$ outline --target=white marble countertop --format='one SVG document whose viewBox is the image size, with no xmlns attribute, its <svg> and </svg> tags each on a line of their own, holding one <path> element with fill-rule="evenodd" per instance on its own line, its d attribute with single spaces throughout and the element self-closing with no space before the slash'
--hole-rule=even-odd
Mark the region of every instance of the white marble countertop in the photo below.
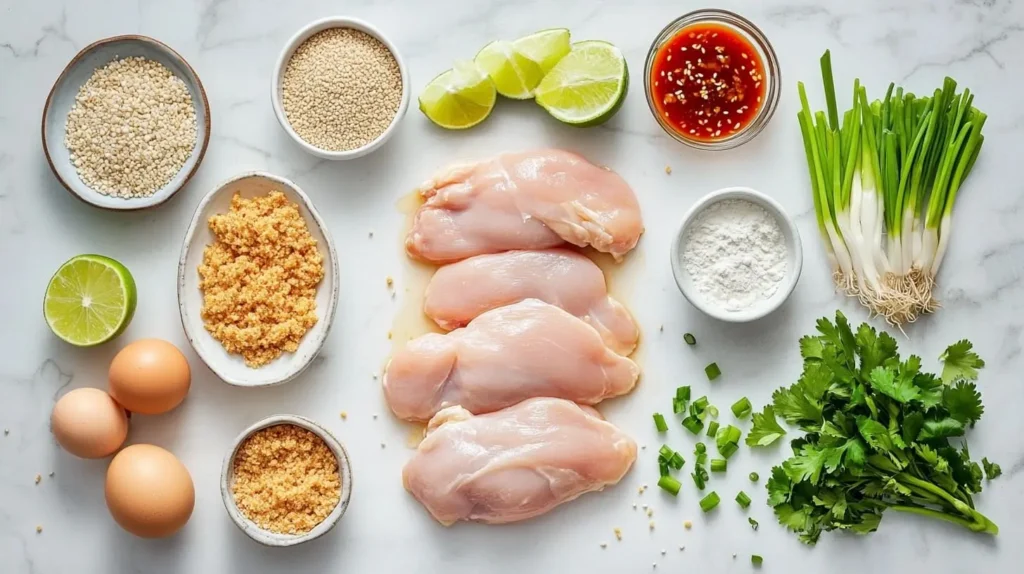
<svg viewBox="0 0 1024 574">
<path fill-rule="evenodd" d="M 0 364 L 0 450 L 0 573 L 413 572 L 647 572 L 652 571 L 748 572 L 751 552 L 765 556 L 765 572 L 1012 572 L 1024 561 L 1024 450 L 1017 441 L 1024 432 L 1024 355 L 1024 192 L 1019 169 L 1024 130 L 1020 93 L 1024 88 L 1024 3 L 1008 0 L 817 2 L 806 0 L 720 3 L 739 10 L 762 27 L 778 51 L 784 79 L 782 103 L 770 127 L 750 145 L 725 153 L 692 152 L 664 135 L 649 115 L 640 78 L 649 42 L 669 20 L 691 7 L 679 2 L 550 2 L 367 0 L 363 2 L 202 0 L 192 2 L 1 0 L 0 7 Z M 869 538 L 827 534 L 816 548 L 805 547 L 778 525 L 746 474 L 756 469 L 764 478 L 783 450 L 754 453 L 744 447 L 715 486 L 725 500 L 714 515 L 702 515 L 689 479 L 679 500 L 657 491 L 656 438 L 649 413 L 665 409 L 673 389 L 684 382 L 724 407 L 744 394 L 760 405 L 800 370 L 796 340 L 838 307 L 859 322 L 863 309 L 833 294 L 814 219 L 803 151 L 796 122 L 798 78 L 819 89 L 818 55 L 831 47 L 840 87 L 858 75 L 876 96 L 893 79 L 917 91 L 934 89 L 948 73 L 977 93 L 976 104 L 990 115 L 985 150 L 957 205 L 955 233 L 940 279 L 944 310 L 915 324 L 900 344 L 932 365 L 948 343 L 969 337 L 989 364 L 980 379 L 987 413 L 971 437 L 971 453 L 1001 462 L 1006 474 L 977 497 L 978 504 L 1003 530 L 997 538 L 980 537 L 946 525 L 889 513 Z M 452 160 L 541 145 L 566 147 L 617 170 L 635 187 L 643 206 L 647 230 L 621 290 L 644 328 L 643 381 L 632 395 L 602 407 L 607 417 L 648 447 L 619 487 L 584 497 L 534 521 L 505 527 L 438 526 L 400 486 L 408 429 L 391 419 L 375 379 L 391 348 L 386 336 L 399 305 L 385 289 L 385 276 L 394 275 L 403 294 L 398 199 L 436 168 Z M 309 20 L 341 12 L 367 19 L 388 33 L 406 57 L 415 91 L 458 58 L 471 57 L 486 41 L 562 25 L 576 38 L 616 42 L 627 56 L 635 83 L 619 116 L 599 129 L 579 130 L 559 125 L 529 103 L 502 102 L 487 123 L 465 133 L 442 133 L 413 108 L 390 143 L 369 157 L 346 163 L 321 162 L 301 151 L 278 126 L 269 103 L 270 70 L 286 38 Z M 318 363 L 297 382 L 261 391 L 233 388 L 215 379 L 188 346 L 180 326 L 175 295 L 176 263 L 185 227 L 200 197 L 219 181 L 251 168 L 291 177 L 311 195 L 329 225 L 340 253 L 342 294 L 334 328 Z M 192 183 L 166 206 L 140 213 L 111 213 L 83 205 L 58 186 L 41 153 L 39 127 L 43 101 L 53 81 L 77 50 L 99 38 L 126 33 L 148 34 L 169 44 L 188 59 L 204 81 L 212 109 L 212 138 L 206 159 Z M 133 418 L 129 441 L 159 444 L 177 454 L 193 474 L 198 498 L 187 528 L 168 540 L 139 540 L 117 528 L 102 502 L 105 461 L 80 461 L 60 451 L 48 430 L 49 413 L 56 396 L 75 386 L 105 386 L 108 362 L 123 344 L 140 337 L 165 337 L 186 351 L 194 371 L 192 390 L 184 405 L 166 416 Z M 729 185 L 752 185 L 776 197 L 797 218 L 805 245 L 804 275 L 786 307 L 763 321 L 745 326 L 725 325 L 703 317 L 676 292 L 668 265 L 669 242 L 684 211 L 702 194 Z M 352 507 L 336 530 L 309 545 L 280 550 L 261 548 L 238 531 L 225 513 L 218 491 L 219 466 L 233 436 L 258 418 L 280 412 L 305 415 L 326 424 L 349 448 L 355 471 Z M 111 255 L 129 266 L 139 285 L 139 307 L 130 328 L 116 342 L 89 351 L 71 348 L 50 335 L 40 313 L 47 280 L 62 261 L 83 251 Z M 763 526 L 754 533 L 731 498 L 740 487 L 756 495 L 750 512 Z M 717 360 L 725 375 L 710 389 L 701 368 Z M 697 334 L 701 345 L 691 350 L 680 339 L 684 330 Z M 633 502 L 654 507 L 655 530 Z M 693 444 L 680 430 L 674 442 Z"/>
</svg>

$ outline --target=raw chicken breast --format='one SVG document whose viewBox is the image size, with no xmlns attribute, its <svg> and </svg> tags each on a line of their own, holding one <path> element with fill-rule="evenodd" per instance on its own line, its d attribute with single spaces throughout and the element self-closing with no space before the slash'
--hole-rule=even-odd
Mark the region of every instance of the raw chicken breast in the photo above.
<svg viewBox="0 0 1024 574">
<path fill-rule="evenodd" d="M 530 298 L 535 298 L 559 307 L 578 317 L 596 329 L 608 347 L 620 354 L 627 355 L 634 350 L 639 334 L 637 326 L 629 312 L 617 301 L 608 296 L 604 276 L 600 268 L 584 255 L 565 249 L 550 249 L 535 251 L 512 251 L 499 254 L 480 255 L 440 268 L 427 286 L 423 311 L 442 328 L 448 330 L 464 326 L 483 312 Z"/>
<path fill-rule="evenodd" d="M 483 162 L 451 166 L 421 186 L 418 192 L 427 200 L 417 213 L 406 240 L 406 249 L 411 256 L 434 263 L 448 263 L 476 255 L 518 249 L 543 249 L 567 242 L 579 246 L 589 246 L 619 258 L 635 247 L 643 228 L 638 202 L 634 192 L 622 178 L 610 170 L 599 167 L 572 153 L 553 149 L 501 155 Z"/>
<path fill-rule="evenodd" d="M 443 335 L 432 333 L 414 339 L 393 356 L 386 370 L 383 384 L 387 402 L 395 414 L 401 419 L 426 421 L 446 406 L 460 405 L 474 414 L 491 412 L 533 397 L 558 397 L 589 405 L 629 392 L 638 380 L 639 368 L 634 362 L 615 353 L 605 345 L 597 331 L 576 317 L 556 307 L 535 299 L 527 300 L 483 313 L 465 327 Z"/>
<path fill-rule="evenodd" d="M 600 490 L 619 481 L 630 468 L 636 457 L 636 443 L 590 408 L 561 399 L 534 398 L 494 413 L 474 416 L 459 406 L 444 409 L 430 421 L 427 435 L 403 471 L 403 485 L 442 524 L 449 525 L 461 519 L 496 524 L 525 520 L 544 513 L 587 492 Z"/>
</svg>

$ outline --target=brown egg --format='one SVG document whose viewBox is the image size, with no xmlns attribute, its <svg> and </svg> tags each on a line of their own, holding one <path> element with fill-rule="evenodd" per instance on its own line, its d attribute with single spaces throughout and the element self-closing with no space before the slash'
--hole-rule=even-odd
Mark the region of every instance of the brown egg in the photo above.
<svg viewBox="0 0 1024 574">
<path fill-rule="evenodd" d="M 167 412 L 181 403 L 190 388 L 190 368 L 185 356 L 171 343 L 158 339 L 143 339 L 131 343 L 125 347 L 114 357 L 109 370 L 109 382 L 110 394 L 129 411 L 145 414 L 159 414 Z"/>
<path fill-rule="evenodd" d="M 195 499 L 194 485 L 187 469 L 173 454 L 159 447 L 145 444 L 127 446 L 113 458 L 107 471 L 105 490 L 106 503 L 115 521 L 128 532 L 143 538 L 153 538 L 171 536 L 187 523 L 193 511 Z"/>
<path fill-rule="evenodd" d="M 125 410 L 106 392 L 93 388 L 79 388 L 68 392 L 55 404 L 51 416 L 51 429 L 58 443 L 68 452 L 82 458 L 102 458 L 113 454 L 124 443 L 128 430 L 128 419 Z"/>
</svg>

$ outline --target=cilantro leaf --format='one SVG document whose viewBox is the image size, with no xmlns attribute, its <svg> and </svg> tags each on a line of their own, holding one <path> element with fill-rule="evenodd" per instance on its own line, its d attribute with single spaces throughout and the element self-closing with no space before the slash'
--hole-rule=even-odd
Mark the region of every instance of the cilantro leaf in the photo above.
<svg viewBox="0 0 1024 574">
<path fill-rule="evenodd" d="M 1002 472 L 1000 465 L 990 462 L 987 457 L 982 459 L 982 465 L 984 470 L 985 476 L 987 480 L 992 480 L 1000 476 Z"/>
<path fill-rule="evenodd" d="M 822 423 L 822 408 L 821 401 L 832 382 L 831 372 L 825 364 L 814 362 L 807 362 L 798 382 L 789 388 L 778 389 L 773 395 L 774 410 L 785 420 L 791 424 L 798 425 L 807 423 L 818 424 Z"/>
<path fill-rule="evenodd" d="M 910 444 L 916 441 L 921 430 L 924 424 L 924 414 L 918 410 L 905 416 L 902 425 L 902 429 L 903 439 L 905 443 Z"/>
<path fill-rule="evenodd" d="M 819 449 L 811 445 L 806 445 L 802 447 L 799 455 L 792 457 L 783 463 L 783 468 L 790 479 L 795 483 L 807 481 L 813 484 L 818 483 L 826 461 L 829 456 L 830 452 L 826 450 Z"/>
<path fill-rule="evenodd" d="M 947 384 L 956 379 L 961 378 L 969 380 L 976 380 L 978 375 L 977 369 L 984 368 L 985 362 L 973 350 L 973 344 L 966 340 L 961 340 L 947 348 L 939 358 L 944 364 L 941 377 L 943 382 Z"/>
<path fill-rule="evenodd" d="M 933 419 L 925 420 L 922 428 L 917 440 L 924 441 L 942 438 L 961 436 L 964 434 L 965 426 L 964 422 L 951 417 L 939 419 Z"/>
<path fill-rule="evenodd" d="M 900 403 L 906 403 L 919 397 L 919 391 L 913 384 L 913 380 L 902 377 L 897 378 L 896 373 L 883 367 L 876 367 L 870 372 L 869 379 L 873 389 L 895 400 Z"/>
<path fill-rule="evenodd" d="M 952 417 L 964 423 L 974 424 L 980 419 L 984 411 L 980 395 L 975 384 L 961 379 L 952 385 L 945 387 L 942 399 L 942 404 Z"/>
<path fill-rule="evenodd" d="M 896 341 L 886 333 L 876 334 L 876 330 L 865 323 L 858 328 L 855 339 L 861 362 L 860 373 L 869 373 L 876 368 L 883 365 L 888 360 L 895 357 L 898 347 Z"/>
<path fill-rule="evenodd" d="M 868 445 L 877 450 L 883 452 L 890 452 L 894 447 L 887 429 L 882 424 L 875 420 L 864 416 L 857 417 L 858 430 Z"/>
<path fill-rule="evenodd" d="M 776 506 L 790 501 L 792 486 L 792 482 L 789 477 L 781 466 L 776 466 L 772 468 L 772 474 L 767 482 L 766 487 L 769 493 L 768 500 L 768 504 L 772 506 Z"/>
<path fill-rule="evenodd" d="M 786 432 L 779 424 L 776 419 L 773 407 L 767 404 L 763 409 L 761 413 L 753 413 L 752 419 L 753 425 L 746 438 L 745 441 L 748 446 L 768 446 L 786 434 Z"/>
<path fill-rule="evenodd" d="M 814 336 L 804 336 L 799 341 L 801 356 L 805 359 L 821 359 L 822 355 L 823 345 L 821 338 Z"/>
<path fill-rule="evenodd" d="M 813 508 L 809 507 L 805 507 L 797 510 L 790 504 L 786 503 L 775 507 L 775 511 L 780 523 L 786 526 L 791 530 L 795 532 L 801 533 L 809 529 L 810 526 L 809 521 Z"/>
</svg>

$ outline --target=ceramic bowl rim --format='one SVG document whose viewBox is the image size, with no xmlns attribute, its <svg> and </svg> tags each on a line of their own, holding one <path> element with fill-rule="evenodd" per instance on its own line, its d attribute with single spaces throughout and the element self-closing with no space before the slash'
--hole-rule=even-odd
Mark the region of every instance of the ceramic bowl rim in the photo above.
<svg viewBox="0 0 1024 574">
<path fill-rule="evenodd" d="M 279 385 L 292 381 L 304 372 L 323 349 L 334 321 L 338 300 L 340 278 L 337 254 L 329 229 L 307 194 L 291 180 L 262 171 L 247 171 L 231 177 L 219 183 L 201 199 L 195 210 L 184 237 L 178 263 L 177 276 L 177 294 L 180 322 L 190 345 L 206 366 L 219 378 L 230 385 L 249 388 L 255 388 Z M 330 273 L 332 281 L 332 290 L 328 298 L 328 307 L 324 311 L 319 320 L 327 322 L 314 351 L 306 361 L 276 380 L 255 384 L 249 383 L 226 374 L 205 355 L 196 341 L 196 335 L 186 320 L 185 307 L 185 299 L 187 260 L 192 247 L 191 244 L 201 222 L 200 218 L 206 207 L 218 194 L 235 182 L 253 177 L 257 177 L 272 181 L 287 187 L 303 200 L 304 206 L 323 235 L 327 250 L 330 256 L 329 267 L 324 273 Z M 317 286 L 318 291 L 326 287 L 322 283 Z"/>
<path fill-rule="evenodd" d="M 679 290 L 692 305 L 707 315 L 725 322 L 742 323 L 754 321 L 769 315 L 780 307 L 793 292 L 802 272 L 802 245 L 799 231 L 793 219 L 776 200 L 765 194 L 752 188 L 743 186 L 734 186 L 720 189 L 707 194 L 697 201 L 685 214 L 673 239 L 670 256 L 673 277 Z M 714 203 L 729 199 L 741 199 L 753 202 L 772 214 L 791 240 L 787 240 L 787 250 L 792 266 L 783 282 L 768 303 L 752 310 L 728 311 L 711 305 L 705 301 L 698 294 L 690 292 L 686 278 L 688 274 L 682 264 L 681 245 L 684 241 L 690 225 L 699 213 Z"/>
<path fill-rule="evenodd" d="M 52 85 L 45 100 L 41 121 L 41 135 L 43 152 L 52 174 L 70 195 L 89 205 L 109 211 L 136 211 L 154 208 L 167 202 L 191 181 L 205 157 L 211 134 L 211 115 L 208 97 L 199 75 L 184 57 L 168 45 L 152 37 L 136 34 L 127 34 L 108 37 L 93 42 L 80 50 L 67 64 Z M 179 184 L 169 193 L 158 201 L 152 201 L 150 197 L 127 199 L 123 207 L 101 205 L 92 200 L 91 193 L 100 193 L 90 189 L 90 193 L 82 194 L 71 186 L 59 173 L 50 154 L 48 138 L 46 132 L 47 120 L 51 112 L 52 102 L 57 89 L 79 62 L 94 50 L 108 44 L 133 41 L 150 44 L 177 60 L 191 73 L 200 97 L 205 117 L 205 132 L 200 146 L 191 153 L 196 157 L 195 163 Z"/>
<path fill-rule="evenodd" d="M 311 419 L 297 415 L 279 414 L 261 419 L 244 430 L 234 439 L 232 446 L 223 460 L 220 483 L 221 496 L 226 510 L 233 523 L 250 538 L 263 545 L 273 547 L 284 547 L 298 545 L 318 538 L 333 529 L 346 511 L 351 499 L 352 485 L 351 465 L 347 449 L 331 432 Z M 341 491 L 338 503 L 328 516 L 307 533 L 296 535 L 291 535 L 276 533 L 265 530 L 249 519 L 240 511 L 231 492 L 231 484 L 234 460 L 242 443 L 251 435 L 266 428 L 290 423 L 309 431 L 321 438 L 337 458 L 339 475 L 341 479 Z"/>
<path fill-rule="evenodd" d="M 273 71 L 271 86 L 271 101 L 275 116 L 283 129 L 294 141 L 308 153 L 324 159 L 333 160 L 347 160 L 354 159 L 367 155 L 382 146 L 394 133 L 408 109 L 411 89 L 409 73 L 403 57 L 394 43 L 375 26 L 362 19 L 345 16 L 327 16 L 313 21 L 300 28 L 285 44 L 279 55 Z M 401 100 L 395 115 L 387 129 L 373 140 L 362 146 L 351 150 L 337 151 L 327 150 L 314 146 L 302 139 L 292 127 L 286 116 L 281 99 L 281 86 L 285 69 L 295 51 L 308 39 L 317 33 L 332 28 L 352 28 L 369 34 L 385 45 L 396 60 L 403 85 Z"/>
</svg>

